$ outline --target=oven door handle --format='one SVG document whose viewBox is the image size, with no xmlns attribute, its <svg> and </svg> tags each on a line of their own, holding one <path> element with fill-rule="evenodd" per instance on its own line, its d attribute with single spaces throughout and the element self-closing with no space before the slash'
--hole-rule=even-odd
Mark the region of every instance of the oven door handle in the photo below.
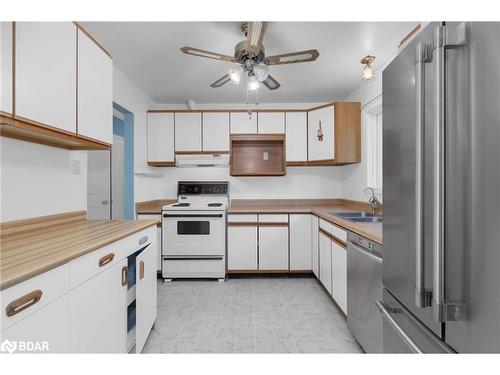
<svg viewBox="0 0 500 375">
<path fill-rule="evenodd" d="M 225 215 L 221 214 L 169 214 L 165 213 L 164 212 L 163 217 L 168 218 L 193 218 L 197 217 L 202 218 L 221 218 Z"/>
</svg>

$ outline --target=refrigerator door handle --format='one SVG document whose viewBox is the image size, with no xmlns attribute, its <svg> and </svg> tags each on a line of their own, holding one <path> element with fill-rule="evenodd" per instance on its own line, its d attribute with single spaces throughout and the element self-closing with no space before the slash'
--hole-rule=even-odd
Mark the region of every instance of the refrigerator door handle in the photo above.
<svg viewBox="0 0 500 375">
<path fill-rule="evenodd" d="M 376 301 L 375 304 L 378 309 L 382 315 L 397 333 L 409 348 L 415 353 L 420 354 L 424 353 L 423 351 L 410 337 L 396 321 L 392 316 L 391 313 L 398 313 L 400 309 L 394 308 L 389 308 L 384 305 L 382 301 Z"/>
<path fill-rule="evenodd" d="M 416 97 L 415 138 L 416 153 L 415 184 L 415 285 L 415 305 L 419 308 L 423 308 L 431 306 L 431 292 L 425 290 L 424 227 L 424 155 L 425 126 L 424 124 L 425 118 L 425 64 L 432 61 L 432 45 L 421 42 L 416 45 L 415 82 Z"/>
</svg>

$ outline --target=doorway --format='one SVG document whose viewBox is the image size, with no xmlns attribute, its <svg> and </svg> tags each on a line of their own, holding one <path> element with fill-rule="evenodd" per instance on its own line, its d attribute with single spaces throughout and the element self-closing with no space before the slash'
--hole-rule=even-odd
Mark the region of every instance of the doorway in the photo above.
<svg viewBox="0 0 500 375">
<path fill-rule="evenodd" d="M 87 218 L 92 219 L 133 219 L 135 215 L 134 204 L 133 144 L 133 113 L 113 102 L 113 145 L 110 151 L 88 151 L 87 209 Z"/>
</svg>

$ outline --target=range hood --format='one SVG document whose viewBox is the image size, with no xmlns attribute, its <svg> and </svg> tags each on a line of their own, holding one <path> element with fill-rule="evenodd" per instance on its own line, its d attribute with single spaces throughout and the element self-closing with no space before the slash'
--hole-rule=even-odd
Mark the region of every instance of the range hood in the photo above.
<svg viewBox="0 0 500 375">
<path fill-rule="evenodd" d="M 227 167 L 229 164 L 229 154 L 217 154 L 194 154 L 176 155 L 176 166 L 179 167 Z"/>
</svg>

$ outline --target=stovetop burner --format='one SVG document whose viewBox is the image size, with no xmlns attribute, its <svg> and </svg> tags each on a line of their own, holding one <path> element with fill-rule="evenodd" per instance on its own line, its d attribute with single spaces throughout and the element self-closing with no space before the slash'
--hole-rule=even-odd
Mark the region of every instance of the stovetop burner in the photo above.
<svg viewBox="0 0 500 375">
<path fill-rule="evenodd" d="M 220 203 L 208 203 L 208 205 L 206 206 L 211 207 L 220 207 L 224 204 Z"/>
<path fill-rule="evenodd" d="M 189 207 L 190 205 L 190 203 L 178 203 L 176 204 L 175 204 L 171 207 Z"/>
</svg>

